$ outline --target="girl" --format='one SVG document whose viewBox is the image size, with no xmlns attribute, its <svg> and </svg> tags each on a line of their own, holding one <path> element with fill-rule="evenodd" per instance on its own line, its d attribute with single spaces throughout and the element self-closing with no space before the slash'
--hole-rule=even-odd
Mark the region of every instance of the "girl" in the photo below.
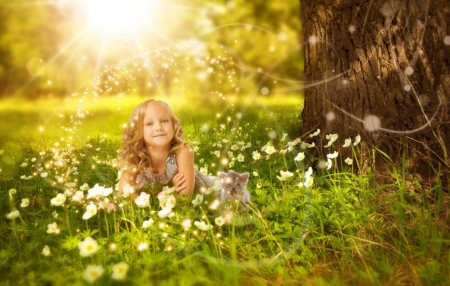
<svg viewBox="0 0 450 286">
<path fill-rule="evenodd" d="M 121 195 L 129 192 L 131 187 L 138 188 L 155 185 L 172 185 L 180 195 L 189 195 L 193 193 L 194 187 L 212 186 L 210 179 L 194 169 L 194 153 L 190 146 L 185 142 L 182 127 L 180 121 L 165 102 L 150 99 L 139 104 L 132 113 L 127 126 L 122 135 L 122 148 L 119 154 L 119 165 L 121 172 L 118 190 Z"/>
</svg>

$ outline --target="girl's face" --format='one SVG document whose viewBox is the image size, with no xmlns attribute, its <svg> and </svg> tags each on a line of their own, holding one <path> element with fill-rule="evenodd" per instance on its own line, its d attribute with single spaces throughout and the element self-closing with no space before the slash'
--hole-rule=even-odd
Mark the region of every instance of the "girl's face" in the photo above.
<svg viewBox="0 0 450 286">
<path fill-rule="evenodd" d="M 172 121 L 169 110 L 163 105 L 159 103 L 155 102 L 151 102 L 146 108 L 143 124 L 144 132 L 144 141 L 147 148 L 154 147 L 164 147 L 170 150 L 171 146 L 171 142 L 174 136 L 173 122 Z"/>
</svg>

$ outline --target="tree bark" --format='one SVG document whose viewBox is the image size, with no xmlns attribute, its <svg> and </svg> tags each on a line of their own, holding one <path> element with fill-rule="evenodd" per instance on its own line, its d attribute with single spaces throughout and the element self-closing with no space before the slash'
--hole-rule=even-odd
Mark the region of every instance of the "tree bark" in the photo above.
<svg viewBox="0 0 450 286">
<path fill-rule="evenodd" d="M 305 90 L 304 108 L 301 115 L 302 125 L 299 133 L 303 134 L 320 129 L 323 142 L 326 134 L 338 133 L 339 138 L 335 145 L 339 150 L 345 139 L 360 134 L 363 141 L 374 145 L 390 156 L 394 161 L 401 158 L 402 150 L 407 150 L 408 167 L 423 173 L 431 161 L 434 167 L 449 170 L 450 134 L 450 118 L 448 104 L 450 97 L 450 0 L 373 0 L 369 1 L 353 0 L 300 0 L 303 36 L 307 43 L 305 47 L 305 79 L 309 86 Z"/>
</svg>

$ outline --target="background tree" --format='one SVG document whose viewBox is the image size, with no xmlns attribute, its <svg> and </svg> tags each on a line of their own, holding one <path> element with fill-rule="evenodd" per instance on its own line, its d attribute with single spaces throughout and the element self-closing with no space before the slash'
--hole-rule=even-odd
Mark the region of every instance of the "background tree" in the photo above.
<svg viewBox="0 0 450 286">
<path fill-rule="evenodd" d="M 450 6 L 449 0 L 427 0 L 390 1 L 378 0 L 365 1 L 355 0 L 300 0 L 303 36 L 308 42 L 305 48 L 305 81 L 317 83 L 305 89 L 304 108 L 301 116 L 302 122 L 301 133 L 322 129 L 321 137 L 331 133 L 338 133 L 340 146 L 346 138 L 361 134 L 366 142 L 370 142 L 388 154 L 395 160 L 400 158 L 403 150 L 407 149 L 408 167 L 426 175 L 427 171 L 432 171 L 428 163 L 431 160 L 436 168 L 449 169 L 450 131 L 448 103 L 450 99 Z"/>
</svg>

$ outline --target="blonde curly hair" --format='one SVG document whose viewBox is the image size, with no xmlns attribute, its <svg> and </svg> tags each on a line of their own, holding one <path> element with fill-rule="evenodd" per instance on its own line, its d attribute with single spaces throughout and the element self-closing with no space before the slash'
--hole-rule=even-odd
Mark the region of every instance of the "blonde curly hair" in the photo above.
<svg viewBox="0 0 450 286">
<path fill-rule="evenodd" d="M 151 103 L 157 103 L 167 108 L 173 125 L 174 135 L 171 144 L 171 154 L 186 143 L 182 127 L 180 120 L 175 115 L 167 103 L 158 100 L 150 99 L 139 104 L 133 111 L 129 119 L 127 126 L 122 133 L 122 145 L 119 154 L 119 166 L 120 170 L 125 171 L 132 175 L 133 177 L 147 169 L 151 172 L 153 171 L 151 157 L 145 146 L 143 127 L 145 114 L 147 106 Z"/>
</svg>

